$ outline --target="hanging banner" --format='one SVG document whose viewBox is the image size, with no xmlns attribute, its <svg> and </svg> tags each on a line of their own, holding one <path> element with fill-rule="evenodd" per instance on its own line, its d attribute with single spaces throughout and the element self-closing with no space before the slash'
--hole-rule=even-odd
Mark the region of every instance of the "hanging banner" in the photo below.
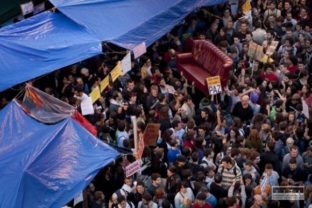
<svg viewBox="0 0 312 208">
<path fill-rule="evenodd" d="M 20 5 L 22 12 L 22 13 L 24 16 L 33 12 L 34 10 L 34 5 L 32 1 L 25 3 Z"/>
<path fill-rule="evenodd" d="M 115 67 L 110 73 L 113 83 L 118 77 L 122 75 L 122 73 L 121 62 L 118 62 L 118 63 Z"/>
<path fill-rule="evenodd" d="M 134 56 L 135 59 L 146 53 L 146 51 L 147 51 L 145 42 L 142 42 L 142 43 L 138 45 L 132 49 Z"/>
<path fill-rule="evenodd" d="M 126 56 L 122 59 L 121 64 L 122 71 L 123 75 L 130 71 L 132 67 L 131 66 L 131 54 L 129 51 Z"/>
<path fill-rule="evenodd" d="M 91 97 L 92 103 L 96 102 L 101 96 L 100 88 L 98 86 L 94 88 L 89 95 Z"/>
<path fill-rule="evenodd" d="M 100 86 L 100 92 L 103 92 L 106 88 L 107 86 L 108 88 L 109 82 L 109 76 L 107 76 L 101 81 Z"/>
</svg>

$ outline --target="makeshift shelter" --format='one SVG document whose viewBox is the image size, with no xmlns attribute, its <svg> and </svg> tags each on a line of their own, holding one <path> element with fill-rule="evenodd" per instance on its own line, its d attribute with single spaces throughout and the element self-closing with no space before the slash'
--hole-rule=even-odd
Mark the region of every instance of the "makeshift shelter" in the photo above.
<svg viewBox="0 0 312 208">
<path fill-rule="evenodd" d="M 101 53 L 100 41 L 108 41 L 118 45 L 127 49 L 132 49 L 139 44 L 143 42 L 148 46 L 168 32 L 188 14 L 201 6 L 208 6 L 222 3 L 227 0 L 148 0 L 65 0 L 49 0 L 63 13 L 57 13 L 45 12 L 10 26 L 0 29 L 0 76 L 2 80 L 0 82 L 0 92 L 15 85 L 45 74 Z"/>
<path fill-rule="evenodd" d="M 28 116 L 22 109 L 15 99 L 0 112 L 0 121 L 1 125 L 0 138 L 0 167 L 1 171 L 0 184 L 0 207 L 41 207 L 58 208 L 64 205 L 87 186 L 100 169 L 114 160 L 120 154 L 112 148 L 96 138 L 71 118 L 67 118 L 58 123 L 49 125 L 43 124 Z"/>
<path fill-rule="evenodd" d="M 19 83 L 35 78 L 41 75 L 46 74 L 55 70 L 94 56 L 102 53 L 101 41 L 89 34 L 83 27 L 76 24 L 61 13 L 53 13 L 48 11 L 25 20 L 9 26 L 0 29 L 0 92 Z"/>
</svg>

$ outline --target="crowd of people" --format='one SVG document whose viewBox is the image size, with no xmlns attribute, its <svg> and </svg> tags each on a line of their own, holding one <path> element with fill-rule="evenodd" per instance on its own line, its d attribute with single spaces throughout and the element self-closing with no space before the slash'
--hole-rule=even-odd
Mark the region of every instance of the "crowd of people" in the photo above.
<svg viewBox="0 0 312 208">
<path fill-rule="evenodd" d="M 249 207 L 258 208 L 263 207 L 311 207 L 312 199 L 312 90 L 312 36 L 311 1 L 305 0 L 261 0 L 251 1 L 251 16 L 243 16 L 242 6 L 246 1 L 231 0 L 226 3 L 210 7 L 201 8 L 187 17 L 169 33 L 150 46 L 144 56 L 132 62 L 132 70 L 108 86 L 102 94 L 100 99 L 94 103 L 95 114 L 86 117 L 97 127 L 98 138 L 123 150 L 124 154 L 113 163 L 103 169 L 83 192 L 83 201 L 79 205 L 85 208 L 119 207 L 126 208 L 207 208 L 226 207 L 230 208 Z M 81 97 L 89 94 L 112 69 L 125 54 L 123 50 L 107 43 L 103 44 L 105 54 L 78 64 L 57 71 L 34 82 L 34 85 L 70 104 L 79 107 Z M 220 94 L 206 97 L 176 67 L 176 54 L 190 50 L 191 41 L 196 39 L 209 40 L 235 61 L 227 85 Z M 149 123 L 160 123 L 159 137 L 153 146 L 145 146 L 141 161 L 144 168 L 138 173 L 130 177 L 126 177 L 124 171 L 125 164 L 133 162 L 134 137 L 131 116 L 136 116 L 139 136 Z M 279 41 L 277 49 L 269 61 L 264 62 L 248 57 L 248 50 L 251 40 L 263 46 L 264 53 L 273 41 Z M 274 200 L 274 190 L 275 186 L 281 186 L 302 188 L 303 200 Z M 4 106 L 7 101 L 3 98 L 0 106 Z"/>
</svg>

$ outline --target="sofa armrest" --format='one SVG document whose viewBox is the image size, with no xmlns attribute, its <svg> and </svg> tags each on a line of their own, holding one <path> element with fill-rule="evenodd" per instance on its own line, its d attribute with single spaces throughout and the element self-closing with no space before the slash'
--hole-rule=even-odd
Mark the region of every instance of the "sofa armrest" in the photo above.
<svg viewBox="0 0 312 208">
<path fill-rule="evenodd" d="M 183 63 L 188 62 L 193 60 L 193 58 L 192 53 L 179 53 L 181 54 L 176 54 L 176 59 L 177 63 Z"/>
</svg>

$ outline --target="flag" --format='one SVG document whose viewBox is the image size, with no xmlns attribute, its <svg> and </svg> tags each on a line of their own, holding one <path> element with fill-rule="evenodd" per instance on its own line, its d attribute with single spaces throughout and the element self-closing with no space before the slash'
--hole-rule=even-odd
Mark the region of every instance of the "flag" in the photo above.
<svg viewBox="0 0 312 208">
<path fill-rule="evenodd" d="M 77 121 L 80 125 L 87 129 L 89 132 L 95 136 L 97 135 L 97 131 L 96 127 L 91 124 L 87 119 L 76 110 L 72 116 L 73 119 Z"/>
</svg>

